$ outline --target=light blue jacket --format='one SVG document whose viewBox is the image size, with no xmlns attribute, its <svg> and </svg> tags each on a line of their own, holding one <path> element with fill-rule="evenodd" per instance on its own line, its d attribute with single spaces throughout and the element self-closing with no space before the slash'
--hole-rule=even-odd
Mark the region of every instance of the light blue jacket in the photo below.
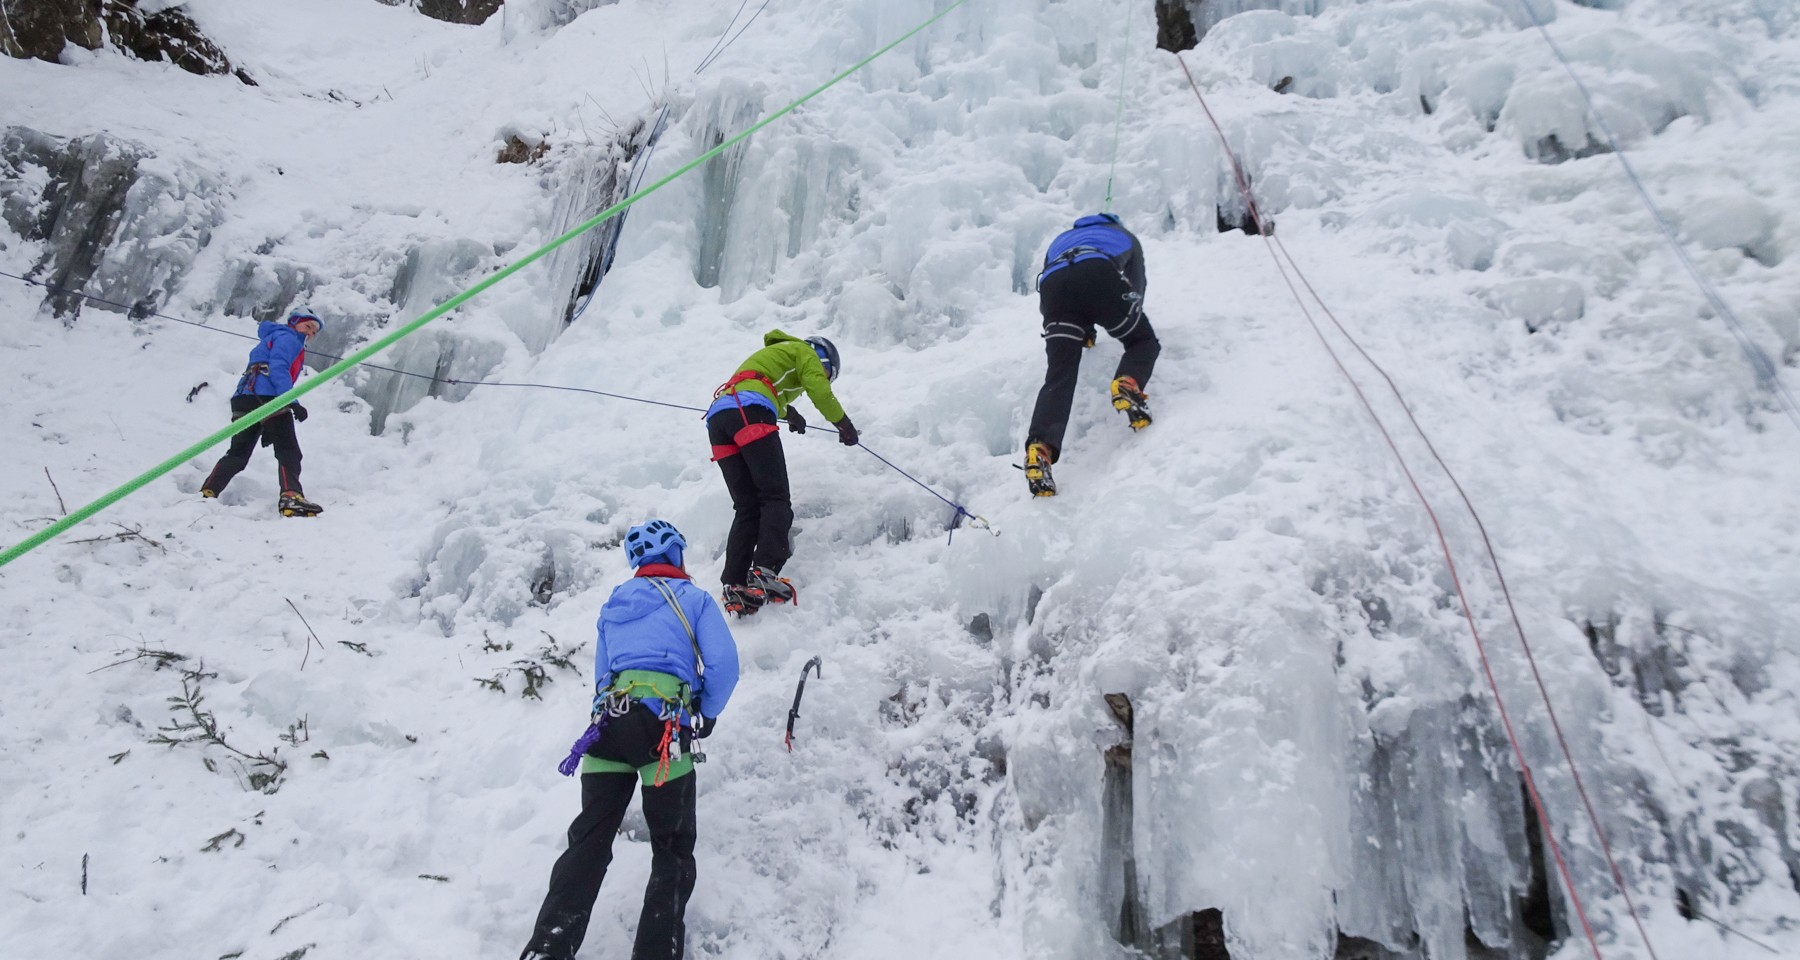
<svg viewBox="0 0 1800 960">
<path fill-rule="evenodd" d="M 686 682 L 693 693 L 693 703 L 703 717 L 716 718 L 723 711 L 740 677 L 737 647 L 719 607 L 710 594 L 692 583 L 676 567 L 648 563 L 639 569 L 637 576 L 616 588 L 602 607 L 597 623 L 595 674 L 597 690 L 604 691 L 618 673 L 627 670 L 647 670 L 670 674 Z M 648 577 L 658 577 L 675 598 L 693 631 L 692 641 L 680 617 Z M 696 667 L 695 646 L 705 667 L 703 672 Z M 646 701 L 653 710 L 660 704 Z"/>
</svg>

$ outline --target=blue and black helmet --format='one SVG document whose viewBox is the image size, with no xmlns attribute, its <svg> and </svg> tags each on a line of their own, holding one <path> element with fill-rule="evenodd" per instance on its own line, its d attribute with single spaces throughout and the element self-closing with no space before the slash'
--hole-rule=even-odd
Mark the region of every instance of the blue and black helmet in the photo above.
<svg viewBox="0 0 1800 960">
<path fill-rule="evenodd" d="M 829 380 L 835 381 L 841 369 L 840 355 L 835 345 L 828 339 L 820 336 L 808 337 L 805 342 L 812 347 L 824 366 Z"/>
<path fill-rule="evenodd" d="M 624 543 L 629 562 L 634 569 L 648 562 L 664 562 L 674 566 L 681 566 L 686 545 L 685 539 L 675 526 L 665 520 L 654 519 L 630 528 L 625 538 Z"/>
<path fill-rule="evenodd" d="M 324 323 L 310 307 L 300 306 L 291 311 L 286 324 L 291 327 L 304 320 L 311 320 L 318 325 L 320 334 L 324 329 Z"/>
</svg>

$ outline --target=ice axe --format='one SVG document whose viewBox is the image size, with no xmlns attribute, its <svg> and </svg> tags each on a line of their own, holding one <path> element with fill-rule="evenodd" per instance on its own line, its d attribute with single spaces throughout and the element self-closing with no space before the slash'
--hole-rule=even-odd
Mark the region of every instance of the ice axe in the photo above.
<svg viewBox="0 0 1800 960">
<path fill-rule="evenodd" d="M 789 712 L 786 727 L 785 744 L 788 752 L 792 752 L 795 722 L 800 718 L 799 710 L 805 687 L 808 670 L 822 680 L 822 663 L 820 657 L 814 656 L 803 665 L 792 706 Z"/>
</svg>

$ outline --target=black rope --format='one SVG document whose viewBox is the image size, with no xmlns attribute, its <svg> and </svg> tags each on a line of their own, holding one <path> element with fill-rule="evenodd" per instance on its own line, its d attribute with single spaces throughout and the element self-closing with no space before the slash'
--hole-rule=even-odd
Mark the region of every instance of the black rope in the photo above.
<svg viewBox="0 0 1800 960">
<path fill-rule="evenodd" d="M 693 406 L 587 388 L 537 383 L 463 380 L 413 372 L 364 361 L 357 365 L 441 384 L 474 387 L 512 387 L 573 392 L 704 414 L 707 408 Z M 154 317 L 254 341 L 259 338 L 214 326 L 124 304 L 80 291 L 6 272 L 0 270 L 0 275 L 49 290 L 53 293 L 70 294 L 95 302 L 121 308 L 133 321 Z M 949 528 L 951 539 L 966 517 L 978 528 L 992 530 L 988 522 L 859 442 L 856 445 L 899 474 L 955 509 Z M 841 439 L 841 431 L 834 427 L 828 432 L 801 435 Z M 335 360 L 344 359 L 338 356 L 308 349 L 309 354 Z"/>
<path fill-rule="evenodd" d="M 731 29 L 746 8 L 749 0 L 743 0 L 737 12 L 721 34 L 713 49 L 694 70 L 694 75 L 698 75 L 714 62 L 739 38 L 744 34 L 769 4 L 770 0 L 766 0 L 742 27 L 727 40 L 726 35 L 731 33 Z"/>
<path fill-rule="evenodd" d="M 134 321 L 155 317 L 244 339 L 255 341 L 258 337 L 153 311 L 145 310 L 140 307 L 121 303 L 76 290 L 1 271 L 0 277 L 6 277 L 49 290 L 52 294 L 72 294 L 87 300 L 120 308 Z M 436 376 L 416 373 L 367 362 L 363 362 L 358 365 L 402 375 L 440 382 L 447 382 Z M 341 361 L 343 357 L 309 349 L 308 354 Z"/>
</svg>

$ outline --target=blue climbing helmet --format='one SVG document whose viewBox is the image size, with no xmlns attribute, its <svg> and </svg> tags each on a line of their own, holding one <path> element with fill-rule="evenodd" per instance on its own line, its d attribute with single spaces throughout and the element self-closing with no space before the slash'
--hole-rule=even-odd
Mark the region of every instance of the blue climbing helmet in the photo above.
<svg viewBox="0 0 1800 960">
<path fill-rule="evenodd" d="M 835 381 L 841 369 L 839 352 L 835 346 L 829 339 L 820 336 L 808 337 L 805 342 L 811 346 L 825 367 L 829 380 Z"/>
<path fill-rule="evenodd" d="M 630 528 L 624 541 L 629 562 L 634 569 L 648 562 L 664 562 L 674 566 L 681 566 L 686 543 L 685 539 L 675 526 L 665 520 L 654 519 Z"/>
<path fill-rule="evenodd" d="M 299 322 L 310 319 L 318 325 L 320 334 L 324 329 L 324 323 L 310 307 L 302 306 L 293 310 L 287 319 L 287 325 L 292 327 Z"/>
</svg>

